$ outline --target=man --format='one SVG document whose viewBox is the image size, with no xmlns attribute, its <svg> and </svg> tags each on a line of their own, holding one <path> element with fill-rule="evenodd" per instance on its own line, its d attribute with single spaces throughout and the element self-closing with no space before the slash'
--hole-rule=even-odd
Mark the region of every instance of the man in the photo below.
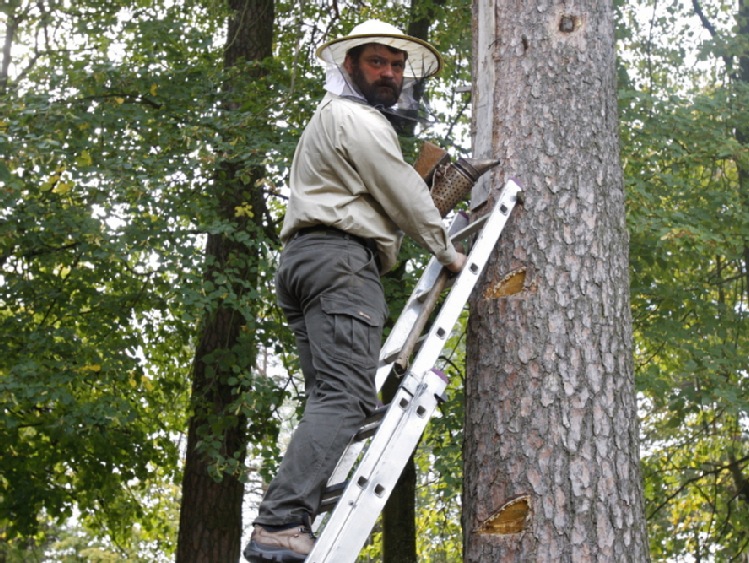
<svg viewBox="0 0 749 563">
<path fill-rule="evenodd" d="M 451 272 L 459 272 L 467 259 L 453 247 L 425 183 L 412 167 L 404 161 L 395 131 L 383 113 L 411 106 L 410 86 L 439 71 L 441 60 L 433 46 L 401 33 L 396 27 L 372 19 L 356 27 L 350 35 L 328 42 L 316 54 L 328 64 L 326 86 L 328 92 L 302 135 L 295 154 L 290 177 L 290 197 L 280 239 L 285 243 L 276 280 L 278 300 L 295 335 L 305 383 L 306 402 L 304 414 L 291 440 L 282 463 L 261 504 L 252 537 L 244 553 L 249 561 L 303 561 L 315 544 L 310 528 L 328 479 L 347 443 L 376 405 L 375 376 L 387 308 L 379 276 L 394 267 L 403 232 L 437 257 Z"/>
</svg>

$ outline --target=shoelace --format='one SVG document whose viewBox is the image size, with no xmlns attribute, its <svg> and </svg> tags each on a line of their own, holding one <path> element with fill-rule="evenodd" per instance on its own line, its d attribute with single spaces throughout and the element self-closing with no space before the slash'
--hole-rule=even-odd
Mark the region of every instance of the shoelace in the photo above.
<svg viewBox="0 0 749 563">
<path fill-rule="evenodd" d="M 316 540 L 317 538 L 313 531 L 309 528 L 304 526 L 299 528 L 300 533 L 304 533 L 309 534 L 309 535 L 312 540 Z"/>
<path fill-rule="evenodd" d="M 312 526 L 310 514 L 306 514 L 304 518 L 304 524 L 300 530 L 303 533 L 308 533 L 313 541 L 317 539 L 313 531 L 312 530 Z"/>
</svg>

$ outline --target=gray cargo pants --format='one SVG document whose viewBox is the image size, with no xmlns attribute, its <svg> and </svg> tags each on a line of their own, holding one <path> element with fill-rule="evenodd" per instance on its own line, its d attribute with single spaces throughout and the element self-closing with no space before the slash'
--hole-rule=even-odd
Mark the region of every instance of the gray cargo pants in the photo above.
<svg viewBox="0 0 749 563">
<path fill-rule="evenodd" d="M 387 308 L 377 266 L 372 252 L 363 245 L 339 233 L 313 232 L 293 239 L 284 247 L 276 280 L 277 298 L 295 335 L 305 383 L 306 402 L 303 416 L 293 435 L 276 476 L 272 481 L 260 506 L 255 523 L 273 526 L 305 522 L 317 515 L 325 486 L 342 452 L 363 421 L 376 407 L 375 377 Z"/>
</svg>

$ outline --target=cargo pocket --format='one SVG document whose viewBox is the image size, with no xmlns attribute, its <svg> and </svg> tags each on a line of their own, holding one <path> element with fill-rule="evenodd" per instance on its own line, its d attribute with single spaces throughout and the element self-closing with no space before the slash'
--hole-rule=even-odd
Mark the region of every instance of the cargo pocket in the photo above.
<svg viewBox="0 0 749 563">
<path fill-rule="evenodd" d="M 321 307 L 324 313 L 329 316 L 333 324 L 333 338 L 331 354 L 344 360 L 369 368 L 374 368 L 378 365 L 383 323 L 385 315 L 371 306 L 353 303 L 347 300 L 338 298 L 334 296 L 321 296 Z"/>
</svg>

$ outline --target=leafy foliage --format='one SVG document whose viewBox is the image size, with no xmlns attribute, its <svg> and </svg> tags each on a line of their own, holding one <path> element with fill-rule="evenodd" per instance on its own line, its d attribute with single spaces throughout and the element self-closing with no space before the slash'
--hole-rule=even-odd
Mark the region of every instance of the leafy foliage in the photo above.
<svg viewBox="0 0 749 563">
<path fill-rule="evenodd" d="M 215 29 L 198 5 L 195 10 L 113 3 L 78 3 L 74 10 L 63 4 L 18 3 L 6 17 L 18 21 L 20 37 L 45 37 L 17 65 L 29 64 L 24 80 L 10 83 L 2 104 L 2 168 L 0 242 L 3 311 L 0 320 L 4 352 L 0 366 L 0 440 L 7 454 L 0 463 L 0 524 L 7 538 L 30 537 L 42 532 L 41 518 L 61 521 L 74 515 L 89 526 L 108 531 L 114 542 L 126 546 L 134 539 L 133 522 L 167 549 L 175 528 L 163 509 L 160 491 L 179 478 L 179 453 L 174 431 L 185 425 L 185 374 L 195 322 L 206 300 L 196 278 L 200 233 L 211 213 L 201 195 L 201 162 L 212 157 L 209 142 L 213 67 L 204 52 Z"/>
<path fill-rule="evenodd" d="M 13 0 L 0 7 L 0 22 L 14 39 L 11 66 L 0 75 L 0 347 L 0 447 L 0 532 L 8 560 L 31 560 L 42 552 L 96 559 L 152 560 L 173 550 L 176 485 L 181 478 L 180 445 L 188 414 L 188 379 L 200 322 L 227 303 L 248 321 L 237 347 L 213 359 L 215 366 L 231 364 L 235 398 L 228 411 L 248 417 L 252 454 L 265 460 L 261 472 L 270 476 L 280 452 L 266 420 L 254 417 L 297 395 L 298 366 L 271 292 L 277 244 L 273 235 L 284 213 L 284 187 L 296 140 L 323 93 L 323 71 L 314 61 L 314 46 L 372 16 L 403 26 L 429 14 L 431 39 L 445 55 L 446 68 L 427 93 L 438 124 L 418 134 L 450 149 L 455 156 L 469 152 L 468 94 L 457 89 L 470 84 L 470 6 L 462 0 L 431 0 L 410 5 L 388 2 L 277 2 L 274 59 L 236 65 L 228 76 L 221 72 L 227 7 L 214 0 L 37 2 Z M 630 212 L 632 291 L 644 444 L 643 453 L 652 553 L 658 559 L 699 556 L 725 561 L 746 553 L 749 540 L 747 320 L 749 242 L 749 87 L 740 63 L 747 60 L 747 15 L 735 13 L 745 3 L 641 1 L 617 4 L 619 27 L 622 144 Z M 459 560 L 462 416 L 462 345 L 457 341 L 444 361 L 453 385 L 442 416 L 431 424 L 418 455 L 420 556 L 426 562 Z M 234 204 L 228 221 L 212 191 L 217 165 L 229 162 L 249 184 L 257 167 L 263 167 L 262 193 L 269 213 L 257 222 L 258 207 L 249 197 Z M 256 253 L 259 284 L 242 286 L 242 263 L 204 277 L 203 247 L 208 234 L 222 235 Z M 405 247 L 403 267 L 384 280 L 394 316 L 418 267 L 418 251 Z M 204 436 L 216 479 L 226 474 L 248 476 L 249 469 L 223 453 L 215 438 L 225 421 L 218 419 Z M 248 360 L 244 344 L 281 361 L 283 375 L 271 377 Z M 221 87 L 255 71 L 262 64 L 264 76 L 227 93 Z"/>
<path fill-rule="evenodd" d="M 624 43 L 635 64 L 627 68 L 627 89 L 622 92 L 623 148 L 630 209 L 632 292 L 638 363 L 638 382 L 642 400 L 644 449 L 643 458 L 652 552 L 657 559 L 680 555 L 732 561 L 749 547 L 749 498 L 746 487 L 749 463 L 749 451 L 746 447 L 749 379 L 746 369 L 749 292 L 749 229 L 746 135 L 747 82 L 731 71 L 734 56 L 746 55 L 746 36 L 730 35 L 731 6 L 717 2 L 691 5 L 686 11 L 661 11 L 653 4 L 644 27 L 632 26 Z M 722 31 L 698 51 L 687 50 L 697 28 L 707 35 L 706 20 L 695 26 L 700 14 Z M 689 56 L 696 58 L 694 66 L 681 64 Z"/>
</svg>

